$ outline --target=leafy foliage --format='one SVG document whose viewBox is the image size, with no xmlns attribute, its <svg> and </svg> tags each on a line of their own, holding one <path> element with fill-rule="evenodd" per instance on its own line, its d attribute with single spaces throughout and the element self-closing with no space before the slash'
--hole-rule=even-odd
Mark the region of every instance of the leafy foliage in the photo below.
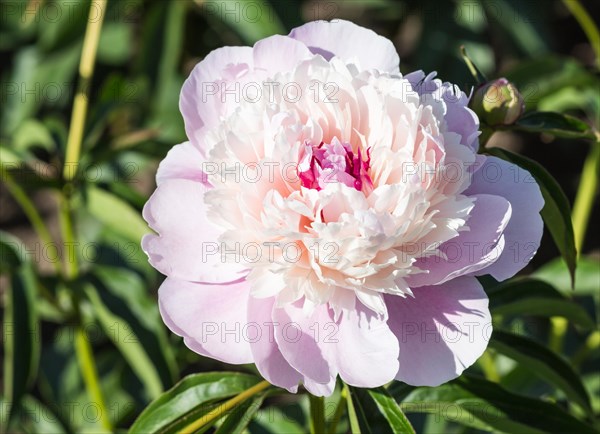
<svg viewBox="0 0 600 434">
<path fill-rule="evenodd" d="M 11 0 L 0 4 L 0 54 L 3 63 L 0 114 L 0 288 L 3 322 L 3 363 L 0 432 L 60 433 L 93 432 L 171 433 L 194 427 L 200 432 L 231 433 L 306 433 L 317 416 L 330 434 L 357 433 L 599 432 L 600 426 L 600 394 L 597 367 L 600 360 L 598 240 L 590 229 L 583 245 L 577 245 L 570 211 L 576 187 L 591 182 L 579 176 L 586 145 L 598 141 L 600 106 L 597 67 L 585 63 L 587 45 L 574 20 L 542 1 L 444 2 L 429 0 L 326 2 L 300 0 L 252 2 L 184 1 L 108 0 L 100 34 L 93 78 L 86 83 L 88 94 L 81 152 L 72 182 L 63 177 L 71 115 L 89 14 L 102 3 L 97 0 Z M 302 392 L 294 396 L 264 384 L 253 366 L 232 367 L 196 355 L 163 326 L 155 297 L 161 278 L 141 251 L 140 240 L 149 230 L 140 213 L 153 187 L 156 166 L 174 144 L 187 140 L 177 105 L 182 83 L 194 64 L 218 46 L 246 45 L 314 19 L 353 19 L 397 41 L 403 74 L 418 69 L 438 71 L 442 79 L 461 84 L 467 94 L 476 81 L 504 76 L 517 86 L 525 101 L 526 113 L 513 124 L 497 127 L 509 140 L 509 146 L 483 148 L 483 152 L 508 160 L 530 171 L 541 188 L 546 204 L 542 213 L 549 236 L 525 275 L 500 283 L 488 277 L 480 278 L 489 296 L 495 331 L 485 355 L 459 379 L 437 387 L 413 387 L 397 382 L 370 391 L 338 383 L 335 394 L 326 400 L 310 399 Z M 459 47 L 464 47 L 477 78 L 470 78 Z M 558 165 L 544 167 L 551 152 L 561 155 Z M 597 217 L 593 189 L 588 212 Z M 89 349 L 88 361 L 78 353 Z M 325 414 L 314 415 L 318 405 Z"/>
</svg>

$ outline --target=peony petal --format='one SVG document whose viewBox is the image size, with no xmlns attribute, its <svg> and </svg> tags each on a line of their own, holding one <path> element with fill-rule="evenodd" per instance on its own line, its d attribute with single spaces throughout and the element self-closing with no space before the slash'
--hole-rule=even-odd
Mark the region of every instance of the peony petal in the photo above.
<svg viewBox="0 0 600 434">
<path fill-rule="evenodd" d="M 222 102 L 220 90 L 225 87 L 230 88 L 232 84 L 237 82 L 251 71 L 253 67 L 253 53 L 251 47 L 222 47 L 211 52 L 200 62 L 194 68 L 182 87 L 179 106 L 184 119 L 186 133 L 189 140 L 199 149 L 203 156 L 207 157 L 208 150 L 202 148 L 203 142 L 202 137 L 205 130 L 217 126 L 221 116 L 227 112 L 228 105 L 235 105 L 235 98 L 227 98 Z"/>
<path fill-rule="evenodd" d="M 164 182 L 170 179 L 186 179 L 204 183 L 208 183 L 206 174 L 203 171 L 203 166 L 204 160 L 199 149 L 190 142 L 184 142 L 184 143 L 174 146 L 168 153 L 164 160 L 161 161 L 156 176 L 156 181 L 159 186 Z"/>
<path fill-rule="evenodd" d="M 303 384 L 306 389 L 313 395 L 318 396 L 328 396 L 332 395 L 336 385 L 337 377 L 332 377 L 328 383 L 324 384 L 315 382 L 305 377 Z"/>
<path fill-rule="evenodd" d="M 543 222 L 539 213 L 545 204 L 539 187 L 528 171 L 513 164 L 495 157 L 487 157 L 484 163 L 473 175 L 473 180 L 470 187 L 466 190 L 464 194 L 490 194 L 504 197 L 510 202 L 512 210 L 512 216 L 503 234 L 505 239 L 505 248 L 500 257 L 491 265 L 478 274 L 489 274 L 500 281 L 510 278 L 527 265 L 535 254 L 539 247 L 543 231 Z"/>
<path fill-rule="evenodd" d="M 336 326 L 330 316 L 326 305 L 319 305 L 308 317 L 303 311 L 303 302 L 299 301 L 293 304 L 289 304 L 282 308 L 274 308 L 273 313 L 273 320 L 275 324 L 275 337 L 280 351 L 287 361 L 299 372 L 314 382 L 326 384 L 336 377 L 337 372 L 332 373 L 325 352 L 329 349 L 323 341 L 322 331 L 327 325 Z"/>
<path fill-rule="evenodd" d="M 294 29 L 290 32 L 289 36 L 306 44 L 313 53 L 323 55 L 328 61 L 334 56 L 338 57 L 345 61 L 350 61 L 357 58 L 362 69 L 374 69 L 395 74 L 399 73 L 399 64 L 400 60 L 394 46 L 390 40 L 377 34 L 371 30 L 359 26 L 349 21 L 337 19 L 330 22 L 324 21 L 314 21 Z"/>
<path fill-rule="evenodd" d="M 303 378 L 285 359 L 279 350 L 274 335 L 274 325 L 271 319 L 275 302 L 275 298 L 261 299 L 250 297 L 248 304 L 248 314 L 247 312 L 248 323 L 258 328 L 259 332 L 254 339 L 250 339 L 250 345 L 252 354 L 257 368 L 261 375 L 271 383 L 277 386 L 282 387 L 293 393 L 297 392 L 298 384 Z"/>
<path fill-rule="evenodd" d="M 508 223 L 511 216 L 511 204 L 503 197 L 484 194 L 471 196 L 477 199 L 467 221 L 469 230 L 460 232 L 458 237 L 450 240 L 440 246 L 440 250 L 447 257 L 444 258 L 437 254 L 426 258 L 419 259 L 415 262 L 416 266 L 429 272 L 416 274 L 406 279 L 411 288 L 427 285 L 440 284 L 459 276 L 477 272 L 488 267 L 501 256 L 504 246 L 504 241 L 501 236 Z"/>
<path fill-rule="evenodd" d="M 207 189 L 206 185 L 185 179 L 173 179 L 161 183 L 144 207 L 144 217 L 160 235 L 148 234 L 142 241 L 143 250 L 148 254 L 151 264 L 163 274 L 180 279 L 205 283 L 223 283 L 232 282 L 244 277 L 244 268 L 237 262 L 223 262 L 219 250 L 218 238 L 222 231 L 207 219 L 203 196 Z M 231 254 L 227 259 L 232 260 Z"/>
<path fill-rule="evenodd" d="M 398 358 L 399 350 L 398 339 L 383 320 L 358 303 L 355 310 L 343 312 L 337 331 L 326 338 L 336 342 L 336 347 L 334 355 L 340 377 L 348 384 L 359 387 L 378 387 L 392 380 L 396 375 L 398 368 Z"/>
<path fill-rule="evenodd" d="M 385 296 L 389 314 L 388 324 L 400 343 L 399 370 L 395 378 L 415 386 L 436 386 L 455 378 L 476 361 L 486 349 L 492 330 L 491 316 L 488 307 L 488 299 L 482 287 L 474 277 L 460 277 L 441 285 L 416 288 L 414 292 L 414 298 L 403 298 L 389 295 Z"/>
<path fill-rule="evenodd" d="M 461 135 L 461 143 L 471 148 L 472 150 L 477 151 L 479 144 L 478 138 L 479 134 L 479 120 L 476 114 L 468 107 L 469 97 L 454 84 L 442 81 L 436 78 L 436 73 L 431 73 L 427 75 L 422 71 L 415 71 L 403 77 L 413 84 L 414 89 L 421 95 L 422 100 L 429 98 L 428 104 L 431 104 L 433 99 L 441 102 L 444 106 L 443 114 L 447 130 Z"/>
<path fill-rule="evenodd" d="M 291 71 L 302 61 L 313 57 L 311 51 L 301 42 L 287 36 L 275 35 L 258 41 L 253 48 L 254 65 L 255 69 L 265 71 L 268 77 L 272 77 L 277 73 Z"/>
<path fill-rule="evenodd" d="M 244 281 L 228 285 L 208 285 L 190 282 L 167 277 L 159 289 L 159 304 L 162 317 L 167 326 L 176 334 L 183 337 L 186 345 L 195 352 L 227 363 L 236 364 L 252 363 L 253 359 L 245 328 L 249 293 L 249 284 Z"/>
</svg>

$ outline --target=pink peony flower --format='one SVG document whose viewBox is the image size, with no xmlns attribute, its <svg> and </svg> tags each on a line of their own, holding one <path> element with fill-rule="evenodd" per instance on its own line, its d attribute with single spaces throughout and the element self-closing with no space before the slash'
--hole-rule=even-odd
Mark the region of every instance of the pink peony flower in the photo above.
<svg viewBox="0 0 600 434">
<path fill-rule="evenodd" d="M 478 155 L 479 120 L 467 106 L 468 97 L 455 86 L 419 71 L 403 76 L 399 71 L 399 57 L 390 41 L 350 22 L 339 20 L 332 22 L 312 22 L 293 30 L 288 36 L 271 36 L 251 47 L 226 47 L 215 50 L 196 66 L 182 88 L 180 104 L 189 141 L 174 147 L 160 165 L 157 176 L 158 187 L 144 208 L 144 217 L 154 232 L 141 241 L 152 265 L 167 276 L 158 293 L 163 321 L 196 353 L 232 364 L 254 363 L 269 382 L 295 392 L 300 382 L 315 395 L 331 395 L 338 375 L 351 386 L 376 387 L 395 379 L 414 385 L 438 385 L 456 377 L 484 352 L 492 329 L 488 300 L 476 277 L 488 274 L 501 281 L 514 275 L 527 264 L 539 246 L 543 226 L 539 212 L 544 204 L 538 187 L 526 171 L 497 158 Z"/>
</svg>

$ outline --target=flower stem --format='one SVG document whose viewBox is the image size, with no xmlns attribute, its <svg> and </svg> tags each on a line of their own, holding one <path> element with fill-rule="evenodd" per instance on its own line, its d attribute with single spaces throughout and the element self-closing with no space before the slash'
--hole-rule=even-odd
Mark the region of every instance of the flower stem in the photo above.
<svg viewBox="0 0 600 434">
<path fill-rule="evenodd" d="M 360 426 L 358 420 L 355 407 L 354 406 L 349 388 L 347 384 L 345 384 L 341 393 L 345 394 L 350 425 L 350 430 L 352 434 L 361 434 Z"/>
<path fill-rule="evenodd" d="M 89 397 L 94 404 L 98 406 L 101 425 L 108 431 L 112 431 L 111 423 L 108 417 L 108 413 L 100 386 L 99 379 L 93 355 L 92 349 L 85 331 L 83 327 L 79 326 L 76 331 L 76 339 L 75 341 L 76 353 L 79 365 Z"/>
<path fill-rule="evenodd" d="M 72 216 L 72 197 L 74 190 L 73 181 L 75 177 L 80 156 L 88 104 L 90 87 L 101 29 L 105 14 L 107 0 L 93 0 L 90 5 L 79 68 L 79 74 L 78 89 L 74 99 L 71 121 L 67 141 L 63 171 L 63 178 L 66 182 L 59 200 L 59 216 L 62 236 L 64 245 L 69 253 L 65 257 L 65 275 L 68 280 L 74 280 L 78 274 L 77 254 L 72 249 L 76 246 L 74 228 Z M 81 324 L 77 330 L 75 346 L 80 369 L 90 400 L 98 406 L 100 411 L 100 422 L 106 430 L 113 431 L 103 397 L 98 374 L 94 361 L 93 351 Z"/>
<path fill-rule="evenodd" d="M 229 400 L 218 406 L 213 410 L 188 425 L 179 432 L 179 434 L 190 434 L 195 432 L 206 426 L 210 423 L 222 417 L 225 413 L 254 395 L 271 386 L 271 384 L 267 381 L 263 381 L 248 389 Z"/>
<path fill-rule="evenodd" d="M 578 0 L 563 0 L 564 4 L 578 22 L 582 29 L 585 33 L 595 53 L 597 66 L 600 67 L 600 33 L 592 18 Z"/>
<path fill-rule="evenodd" d="M 598 187 L 598 175 L 600 168 L 600 142 L 593 143 L 584 164 L 580 182 L 573 208 L 572 217 L 575 236 L 576 249 L 579 255 L 583 247 L 585 236 L 593 204 Z"/>
<path fill-rule="evenodd" d="M 72 217 L 72 212 L 70 200 L 64 193 L 58 197 L 59 205 L 59 221 L 63 242 L 63 249 L 65 252 L 63 259 L 65 269 L 64 273 L 66 280 L 74 280 L 78 274 L 78 258 L 76 250 L 73 248 L 76 246 L 75 235 Z"/>
<path fill-rule="evenodd" d="M 337 426 L 346 407 L 347 393 L 347 389 L 344 387 L 341 392 L 339 401 L 336 408 L 333 418 L 331 421 L 330 426 L 328 432 L 330 434 L 336 434 Z"/>
<path fill-rule="evenodd" d="M 310 410 L 310 414 L 311 418 L 310 423 L 310 430 L 311 434 L 321 434 L 325 433 L 325 413 L 324 398 L 315 396 L 309 393 Z"/>
<path fill-rule="evenodd" d="M 63 171 L 63 178 L 68 181 L 72 181 L 76 173 L 80 155 L 88 104 L 90 86 L 93 73 L 102 24 L 105 14 L 107 0 L 95 0 L 90 6 L 89 16 L 83 43 L 82 54 L 79 67 L 79 76 L 78 89 L 74 100 L 70 127 L 67 142 L 65 159 Z"/>
</svg>

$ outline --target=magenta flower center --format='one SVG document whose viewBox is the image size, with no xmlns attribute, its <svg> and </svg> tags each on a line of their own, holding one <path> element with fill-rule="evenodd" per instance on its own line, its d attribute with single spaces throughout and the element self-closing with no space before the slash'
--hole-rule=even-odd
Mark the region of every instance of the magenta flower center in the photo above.
<svg viewBox="0 0 600 434">
<path fill-rule="evenodd" d="M 297 171 L 303 187 L 319 190 L 324 189 L 328 183 L 338 182 L 354 188 L 359 191 L 371 191 L 373 185 L 368 173 L 370 161 L 369 149 L 365 160 L 359 150 L 355 153 L 350 145 L 334 138 L 333 143 L 326 144 L 322 142 L 318 145 L 305 143 L 300 152 L 300 156 Z"/>
</svg>

